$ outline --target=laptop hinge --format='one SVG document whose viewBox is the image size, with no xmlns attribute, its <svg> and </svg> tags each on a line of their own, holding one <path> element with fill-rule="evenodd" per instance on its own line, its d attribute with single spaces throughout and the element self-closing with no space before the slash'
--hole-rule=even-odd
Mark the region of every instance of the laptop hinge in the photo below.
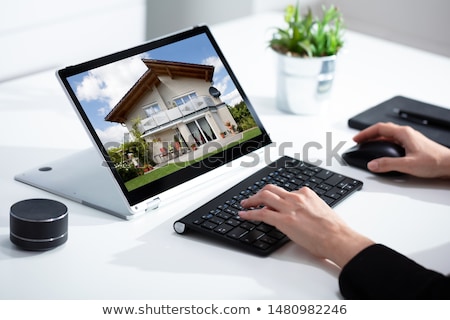
<svg viewBox="0 0 450 320">
<path fill-rule="evenodd" d="M 148 202 L 147 205 L 146 212 L 157 209 L 158 208 L 161 201 L 162 200 L 158 197 L 157 197 Z"/>
</svg>

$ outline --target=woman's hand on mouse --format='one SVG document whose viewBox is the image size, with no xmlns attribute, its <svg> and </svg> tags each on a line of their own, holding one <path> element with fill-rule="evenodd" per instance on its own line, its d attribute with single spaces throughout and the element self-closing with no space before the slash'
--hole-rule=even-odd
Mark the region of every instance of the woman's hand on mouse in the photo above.
<svg viewBox="0 0 450 320">
<path fill-rule="evenodd" d="M 393 171 L 401 172 L 424 178 L 446 177 L 450 179 L 450 149 L 429 139 L 419 132 L 408 126 L 402 126 L 391 123 L 378 123 L 359 132 L 354 138 L 355 142 L 360 143 L 371 140 L 378 140 L 382 139 L 389 140 L 402 146 L 405 150 L 405 157 L 393 158 L 386 157 L 375 159 L 368 163 L 368 169 L 377 173 Z"/>
<path fill-rule="evenodd" d="M 285 234 L 293 241 L 318 257 L 330 260 L 342 267 L 359 252 L 374 243 L 370 239 L 354 231 L 313 191 L 306 186 L 296 191 L 289 192 L 274 185 L 267 185 L 255 195 L 241 202 L 244 208 L 253 208 L 257 209 L 239 212 L 240 216 L 245 219 L 265 222 L 276 227 Z"/>
</svg>

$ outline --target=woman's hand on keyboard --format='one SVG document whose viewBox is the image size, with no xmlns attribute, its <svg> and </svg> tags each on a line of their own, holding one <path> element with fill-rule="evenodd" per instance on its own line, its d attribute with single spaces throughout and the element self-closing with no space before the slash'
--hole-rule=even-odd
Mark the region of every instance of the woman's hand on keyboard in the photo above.
<svg viewBox="0 0 450 320">
<path fill-rule="evenodd" d="M 419 132 L 408 126 L 402 126 L 391 123 L 378 123 L 361 131 L 353 138 L 355 142 L 360 143 L 371 140 L 376 140 L 383 139 L 392 141 L 400 145 L 404 148 L 406 153 L 404 157 L 394 158 L 384 157 L 369 162 L 368 167 L 371 171 L 379 173 L 380 172 L 396 171 L 405 173 L 420 177 L 428 178 L 445 177 L 450 178 L 450 149 L 435 142 L 429 139 Z"/>
<path fill-rule="evenodd" d="M 239 212 L 242 219 L 261 221 L 274 226 L 289 237 L 293 241 L 318 257 L 330 260 L 342 267 L 359 252 L 374 242 L 354 231 L 321 199 L 311 189 L 304 187 L 297 191 L 289 192 L 279 187 L 272 185 L 267 185 L 253 196 L 240 203 L 245 208 L 255 208 L 257 209 Z"/>
</svg>

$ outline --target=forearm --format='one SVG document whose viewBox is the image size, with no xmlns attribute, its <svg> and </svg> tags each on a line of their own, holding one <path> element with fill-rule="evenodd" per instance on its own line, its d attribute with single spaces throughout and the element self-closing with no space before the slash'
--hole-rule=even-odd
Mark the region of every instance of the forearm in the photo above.
<svg viewBox="0 0 450 320">
<path fill-rule="evenodd" d="M 450 149 L 446 149 L 442 154 L 439 161 L 438 166 L 438 176 L 444 178 L 450 179 Z"/>
<path fill-rule="evenodd" d="M 325 249 L 323 249 L 326 258 L 332 261 L 337 265 L 342 268 L 352 259 L 359 253 L 368 247 L 374 244 L 374 242 L 368 238 L 354 231 L 345 225 L 340 230 L 336 230 L 334 236 L 330 237 Z"/>
</svg>

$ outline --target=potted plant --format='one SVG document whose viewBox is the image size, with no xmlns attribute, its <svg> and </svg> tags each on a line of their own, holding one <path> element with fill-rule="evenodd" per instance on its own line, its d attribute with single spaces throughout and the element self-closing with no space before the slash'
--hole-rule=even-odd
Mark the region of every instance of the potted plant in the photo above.
<svg viewBox="0 0 450 320">
<path fill-rule="evenodd" d="M 332 87 L 337 54 L 344 44 L 343 37 L 343 18 L 341 12 L 334 6 L 326 7 L 325 5 L 321 7 L 321 17 L 314 16 L 310 7 L 305 15 L 301 15 L 298 2 L 296 6 L 292 5 L 287 6 L 284 13 L 284 19 L 287 24 L 286 28 L 276 28 L 272 38 L 269 42 L 269 46 L 277 53 L 278 64 L 277 69 L 277 104 L 281 110 L 297 114 L 312 114 L 320 112 L 321 106 L 328 97 Z"/>
<path fill-rule="evenodd" d="M 226 121 L 225 124 L 225 125 L 230 133 L 234 135 L 235 133 L 235 129 L 234 125 L 232 125 L 230 121 Z"/>
<path fill-rule="evenodd" d="M 144 172 L 145 173 L 150 171 L 154 169 L 153 168 L 150 164 L 144 164 L 143 170 Z"/>
</svg>

